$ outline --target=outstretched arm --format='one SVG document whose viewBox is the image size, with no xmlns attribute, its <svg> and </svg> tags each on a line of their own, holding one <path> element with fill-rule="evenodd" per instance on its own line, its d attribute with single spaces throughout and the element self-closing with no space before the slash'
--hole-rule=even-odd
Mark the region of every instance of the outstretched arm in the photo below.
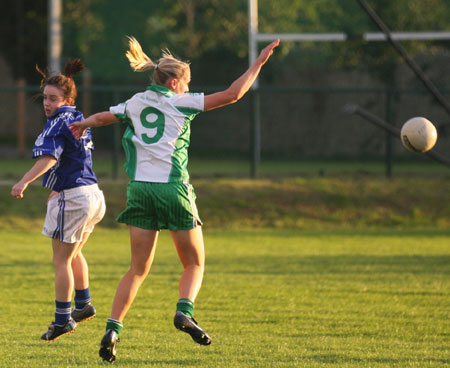
<svg viewBox="0 0 450 368">
<path fill-rule="evenodd" d="M 215 109 L 236 102 L 244 96 L 253 84 L 259 74 L 262 67 L 268 60 L 273 53 L 274 48 L 279 45 L 280 40 L 278 39 L 270 44 L 262 50 L 260 54 L 253 64 L 244 74 L 231 84 L 231 86 L 226 90 L 205 96 L 204 101 L 204 111 Z"/>
<path fill-rule="evenodd" d="M 40 158 L 28 172 L 24 175 L 22 179 L 13 186 L 10 194 L 14 197 L 19 198 L 23 198 L 23 193 L 28 186 L 28 185 L 50 169 L 52 167 L 56 164 L 57 160 L 53 156 L 49 155 L 45 155 Z"/>
<path fill-rule="evenodd" d="M 119 121 L 117 117 L 108 111 L 101 112 L 90 116 L 82 121 L 77 121 L 73 123 L 68 126 L 72 133 L 74 134 L 75 138 L 79 139 L 83 135 L 87 128 L 92 127 L 99 127 L 109 125 L 115 123 Z"/>
</svg>

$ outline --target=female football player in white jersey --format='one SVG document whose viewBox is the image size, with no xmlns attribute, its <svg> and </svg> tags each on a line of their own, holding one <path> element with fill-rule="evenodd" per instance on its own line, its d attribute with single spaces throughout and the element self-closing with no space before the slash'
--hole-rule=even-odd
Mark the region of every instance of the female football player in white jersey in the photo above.
<svg viewBox="0 0 450 368">
<path fill-rule="evenodd" d="M 262 67 L 270 57 L 280 41 L 275 41 L 262 50 L 254 64 L 226 90 L 206 96 L 202 93 L 189 93 L 190 65 L 173 57 L 169 51 L 164 51 L 161 58 L 155 63 L 143 51 L 136 39 L 129 38 L 129 50 L 126 54 L 132 68 L 139 72 L 153 70 L 153 82 L 144 92 L 138 93 L 125 102 L 113 107 L 108 111 L 95 114 L 83 121 L 71 124 L 70 128 L 75 136 L 82 136 L 86 128 L 103 126 L 121 121 L 128 125 L 123 137 L 123 144 L 127 158 L 126 169 L 130 179 L 127 192 L 127 208 L 118 216 L 118 221 L 129 225 L 131 244 L 131 266 L 118 285 L 112 308 L 111 317 L 107 320 L 106 332 L 101 342 L 100 355 L 105 361 L 114 362 L 116 355 L 116 343 L 123 326 L 122 322 L 151 266 L 155 252 L 159 231 L 163 229 L 169 229 L 184 269 L 179 284 L 179 297 L 174 322 L 176 328 L 191 335 L 194 341 L 203 345 L 209 345 L 212 339 L 193 319 L 194 302 L 202 284 L 205 260 L 204 245 L 200 220 L 195 203 L 194 189 L 189 183 L 187 164 L 191 121 L 197 114 L 236 102 L 247 92 L 257 77 Z"/>
<path fill-rule="evenodd" d="M 75 138 L 68 127 L 71 122 L 84 119 L 81 112 L 77 111 L 74 105 L 77 94 L 76 86 L 71 76 L 85 69 L 80 59 L 67 62 L 64 73 L 50 76 L 36 67 L 43 77 L 41 84 L 43 91 L 43 105 L 47 121 L 43 131 L 38 137 L 33 148 L 32 157 L 38 160 L 35 164 L 11 190 L 11 195 L 17 198 L 23 198 L 23 193 L 30 183 L 44 174 L 43 186 L 52 189 L 47 205 L 47 212 L 42 233 L 52 239 L 53 261 L 55 272 L 55 298 L 56 304 L 55 319 L 41 338 L 48 342 L 53 341 L 65 334 L 73 332 L 79 322 L 93 318 L 97 312 L 91 302 L 89 288 L 88 265 L 81 251 L 96 223 L 103 218 L 105 211 L 105 204 L 102 191 L 98 188 L 97 179 L 92 169 L 92 155 L 93 145 L 89 129 L 79 140 Z M 75 307 L 72 311 L 72 294 L 75 287 Z"/>
</svg>

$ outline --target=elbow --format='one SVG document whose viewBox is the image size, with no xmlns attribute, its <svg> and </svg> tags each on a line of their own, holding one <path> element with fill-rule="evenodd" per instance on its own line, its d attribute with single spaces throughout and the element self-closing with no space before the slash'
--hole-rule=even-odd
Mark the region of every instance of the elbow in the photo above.
<svg viewBox="0 0 450 368">
<path fill-rule="evenodd" d="M 227 97 L 229 105 L 230 104 L 236 103 L 238 101 L 242 98 L 244 94 L 239 92 L 240 91 L 229 91 Z"/>
<path fill-rule="evenodd" d="M 228 105 L 237 102 L 243 95 L 236 91 L 231 88 L 205 97 L 205 101 L 204 110 L 206 111 L 214 109 Z"/>
<path fill-rule="evenodd" d="M 236 93 L 234 96 L 232 103 L 234 103 L 240 100 L 245 94 L 246 93 Z"/>
</svg>

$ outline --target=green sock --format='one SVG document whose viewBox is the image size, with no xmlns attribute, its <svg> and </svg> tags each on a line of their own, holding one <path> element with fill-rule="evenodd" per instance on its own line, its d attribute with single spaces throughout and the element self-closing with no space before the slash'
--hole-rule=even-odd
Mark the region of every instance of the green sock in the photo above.
<svg viewBox="0 0 450 368">
<path fill-rule="evenodd" d="M 119 321 L 110 318 L 107 320 L 106 329 L 106 330 L 110 329 L 114 331 L 119 335 L 123 327 L 123 323 Z"/>
<path fill-rule="evenodd" d="M 177 311 L 181 311 L 182 312 L 186 315 L 190 317 L 193 317 L 194 313 L 194 304 L 191 300 L 186 298 L 182 298 L 181 300 L 180 298 L 177 304 Z"/>
</svg>

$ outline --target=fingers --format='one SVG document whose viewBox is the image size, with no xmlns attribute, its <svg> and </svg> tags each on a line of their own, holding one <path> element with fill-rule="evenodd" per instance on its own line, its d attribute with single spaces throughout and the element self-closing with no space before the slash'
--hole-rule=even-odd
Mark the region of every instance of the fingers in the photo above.
<svg viewBox="0 0 450 368">
<path fill-rule="evenodd" d="M 13 186 L 10 193 L 11 195 L 12 196 L 16 198 L 23 198 L 23 194 L 28 185 L 29 184 L 25 184 L 20 181 Z"/>
<path fill-rule="evenodd" d="M 266 47 L 267 50 L 273 51 L 273 49 L 279 45 L 280 41 L 278 38 L 277 40 L 273 42 L 267 46 Z"/>
<path fill-rule="evenodd" d="M 278 38 L 277 40 L 273 42 L 269 45 L 270 49 L 270 55 L 274 54 L 273 53 L 274 48 L 275 48 L 279 45 L 280 41 Z"/>
<path fill-rule="evenodd" d="M 59 194 L 58 192 L 52 191 L 49 196 L 47 200 L 47 205 L 48 203 L 51 199 Z"/>
<path fill-rule="evenodd" d="M 273 53 L 274 48 L 278 46 L 281 40 L 277 39 L 263 49 L 260 54 L 260 59 L 263 65 L 268 60 Z"/>
<path fill-rule="evenodd" d="M 76 121 L 68 125 L 69 130 L 70 130 L 76 139 L 80 139 L 83 135 L 86 130 L 86 128 L 83 128 L 78 125 L 78 123 L 82 123 L 80 121 Z"/>
<path fill-rule="evenodd" d="M 23 198 L 23 192 L 22 190 L 18 190 L 13 188 L 10 194 L 12 194 L 10 195 L 16 198 Z"/>
<path fill-rule="evenodd" d="M 82 135 L 79 128 L 76 126 L 72 124 L 71 123 L 68 127 L 69 129 L 72 133 L 76 139 L 79 139 Z"/>
<path fill-rule="evenodd" d="M 72 134 L 76 135 L 78 131 L 78 128 L 76 127 L 72 124 L 71 123 L 68 127 L 69 129 L 72 133 Z"/>
</svg>

